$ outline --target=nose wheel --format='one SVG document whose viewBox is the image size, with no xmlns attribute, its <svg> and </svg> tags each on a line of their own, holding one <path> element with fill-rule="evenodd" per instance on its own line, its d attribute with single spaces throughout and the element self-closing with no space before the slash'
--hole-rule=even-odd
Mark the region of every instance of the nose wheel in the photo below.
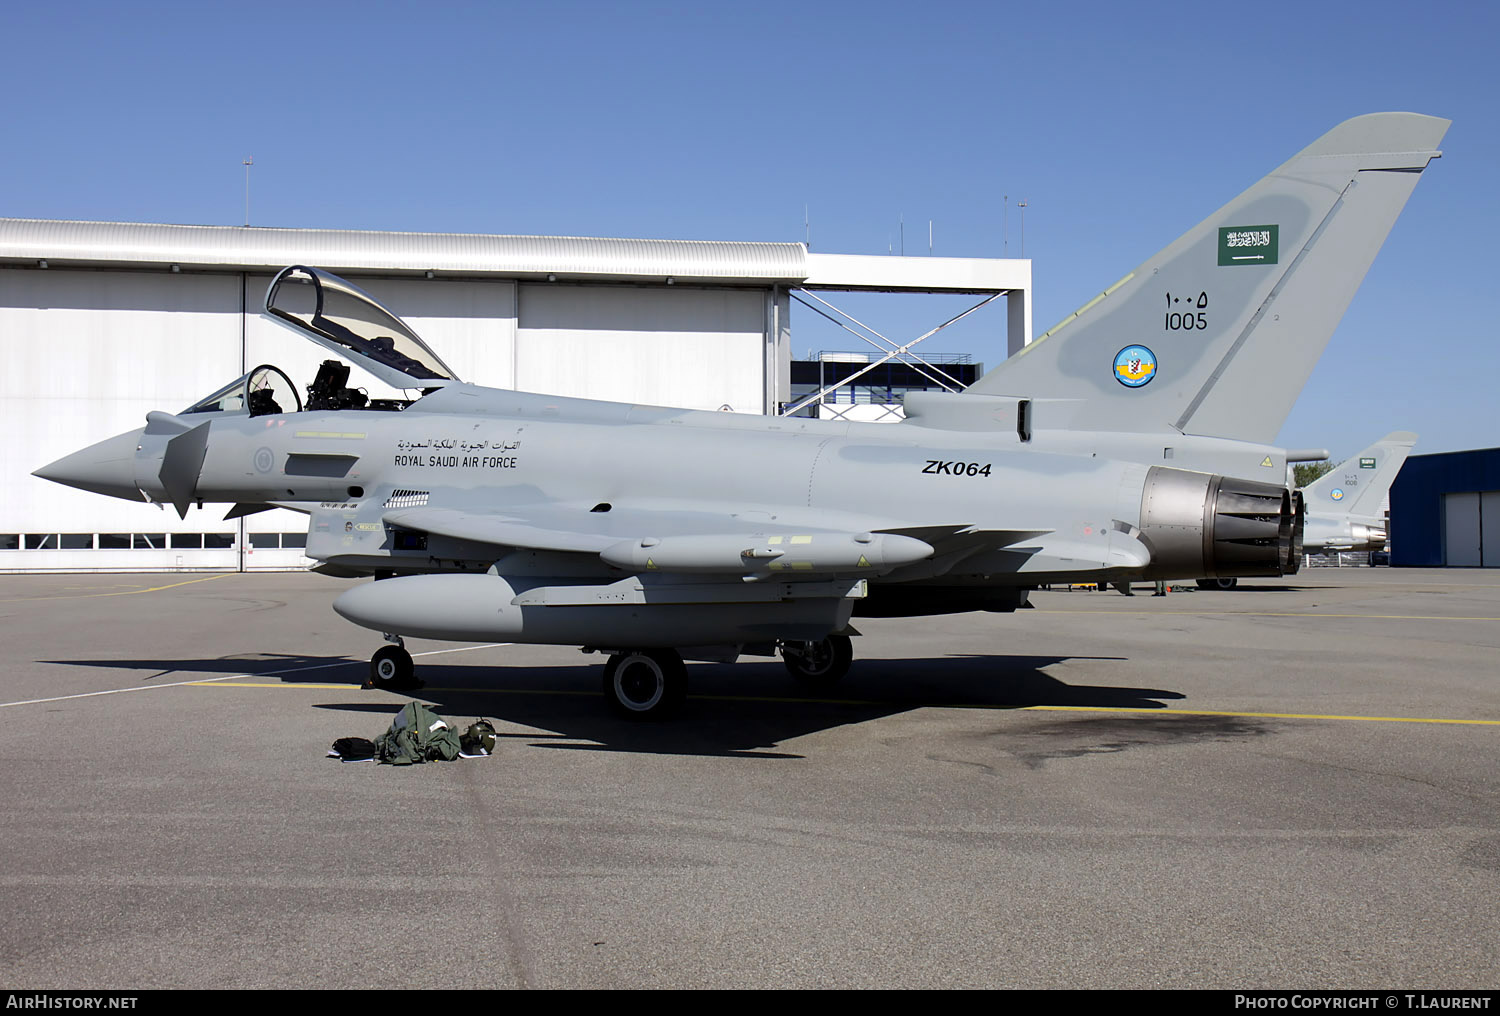
<svg viewBox="0 0 1500 1016">
<path fill-rule="evenodd" d="M 603 691 L 614 713 L 631 720 L 648 721 L 664 718 L 676 710 L 686 696 L 686 670 L 680 655 L 675 650 L 633 650 L 612 654 L 606 664 L 603 676 Z"/>
<path fill-rule="evenodd" d="M 836 634 L 817 641 L 789 641 L 781 643 L 783 663 L 794 679 L 807 686 L 817 688 L 831 687 L 843 678 L 851 666 L 853 655 L 851 638 Z"/>
<path fill-rule="evenodd" d="M 413 658 L 402 646 L 388 644 L 375 653 L 370 660 L 369 676 L 363 687 L 384 690 L 408 690 L 423 687 L 423 682 L 415 678 Z"/>
</svg>

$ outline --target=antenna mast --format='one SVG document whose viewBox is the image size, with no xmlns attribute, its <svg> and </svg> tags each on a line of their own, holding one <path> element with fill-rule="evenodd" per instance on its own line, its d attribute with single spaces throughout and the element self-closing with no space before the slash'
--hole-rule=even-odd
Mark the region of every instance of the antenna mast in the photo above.
<svg viewBox="0 0 1500 1016">
<path fill-rule="evenodd" d="M 248 227 L 250 224 L 250 168 L 253 164 L 253 155 L 242 160 L 242 163 L 245 167 L 245 206 L 244 225 Z"/>
</svg>

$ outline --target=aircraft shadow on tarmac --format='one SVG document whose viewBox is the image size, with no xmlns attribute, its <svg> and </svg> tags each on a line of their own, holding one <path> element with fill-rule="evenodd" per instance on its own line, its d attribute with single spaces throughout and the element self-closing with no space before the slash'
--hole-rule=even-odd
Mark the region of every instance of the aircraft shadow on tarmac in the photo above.
<svg viewBox="0 0 1500 1016">
<path fill-rule="evenodd" d="M 1191 602 L 1193 607 L 1203 609 L 1212 605 L 1217 597 L 1235 593 L 1290 592 L 1300 592 L 1343 587 L 1332 585 L 1304 585 L 1295 583 L 1277 582 L 1265 584 L 1257 580 L 1242 580 L 1232 589 L 1226 590 L 1186 588 L 1174 591 L 1167 603 L 1183 606 L 1182 594 L 1193 594 L 1195 598 Z M 1151 598 L 1153 587 L 1149 585 L 1138 585 L 1133 587 L 1132 595 L 1138 598 Z M 1103 591 L 1119 596 L 1118 590 L 1110 588 Z M 1197 598 L 1199 594 L 1205 594 L 1207 599 Z"/>
<path fill-rule="evenodd" d="M 688 665 L 689 696 L 677 717 L 662 723 L 633 723 L 610 714 L 600 690 L 602 669 L 594 657 L 581 666 L 491 667 L 420 663 L 419 675 L 427 685 L 409 695 L 430 703 L 437 713 L 455 722 L 481 716 L 551 732 L 501 733 L 506 738 L 557 749 L 768 758 L 803 757 L 764 749 L 806 734 L 928 707 L 1012 710 L 1035 706 L 1158 709 L 1184 696 L 1171 690 L 1066 684 L 1043 669 L 1079 657 L 971 656 L 858 661 L 840 685 L 823 691 L 798 685 L 778 661 Z M 368 665 L 361 659 L 263 654 L 258 658 L 175 660 L 49 661 L 61 664 L 152 671 L 151 677 L 259 673 L 288 684 L 363 680 Z M 347 736 L 375 737 L 401 704 L 390 694 L 371 691 L 369 702 L 314 703 L 314 707 L 369 716 L 352 724 Z"/>
<path fill-rule="evenodd" d="M 144 683 L 164 679 L 187 680 L 212 674 L 254 676 L 261 674 L 281 677 L 286 681 L 316 682 L 320 680 L 337 681 L 342 675 L 340 669 L 359 667 L 361 675 L 368 664 L 342 656 L 314 656 L 302 654 L 257 653 L 211 659 L 147 660 L 57 660 L 37 661 L 59 665 L 153 671 L 142 678 Z M 294 675 L 293 671 L 311 671 Z"/>
<path fill-rule="evenodd" d="M 1223 591 L 1215 590 L 1206 590 L 1200 591 L 1210 595 L 1208 603 L 1212 604 L 1212 595 L 1223 595 L 1227 593 L 1266 593 L 1275 592 L 1279 593 L 1312 591 L 1316 589 L 1341 588 L 1336 586 L 1316 586 L 1280 583 L 1272 584 L 1256 584 L 1241 582 L 1232 590 Z M 1198 601 L 1201 606 L 1203 601 Z"/>
</svg>

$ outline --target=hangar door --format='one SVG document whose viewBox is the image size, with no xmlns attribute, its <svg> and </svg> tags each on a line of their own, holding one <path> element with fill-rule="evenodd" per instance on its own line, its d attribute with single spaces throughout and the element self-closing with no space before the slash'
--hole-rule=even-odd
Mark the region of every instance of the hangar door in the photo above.
<svg viewBox="0 0 1500 1016">
<path fill-rule="evenodd" d="M 1500 491 L 1451 493 L 1444 495 L 1444 526 L 1443 535 L 1445 562 L 1448 566 L 1487 567 L 1500 567 Z"/>
<path fill-rule="evenodd" d="M 678 286 L 646 287 L 524 283 L 519 286 L 514 378 L 517 389 L 539 393 L 698 409 L 761 413 L 766 407 L 767 296 L 765 290 Z"/>
</svg>

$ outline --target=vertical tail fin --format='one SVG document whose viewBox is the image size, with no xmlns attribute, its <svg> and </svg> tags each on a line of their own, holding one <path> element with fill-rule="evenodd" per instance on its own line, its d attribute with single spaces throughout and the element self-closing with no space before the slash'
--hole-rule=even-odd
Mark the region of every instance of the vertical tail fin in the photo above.
<svg viewBox="0 0 1500 1016">
<path fill-rule="evenodd" d="M 1361 516 L 1380 516 L 1384 499 L 1417 439 L 1417 435 L 1409 432 L 1394 432 L 1340 464 L 1304 489 L 1308 510 L 1326 514 L 1339 513 Z"/>
<path fill-rule="evenodd" d="M 1376 113 L 1340 124 L 969 388 L 974 393 L 1071 401 L 1057 425 L 1087 430 L 1175 431 L 1271 444 L 1355 292 L 1445 132 L 1451 121 L 1412 113 Z"/>
</svg>

